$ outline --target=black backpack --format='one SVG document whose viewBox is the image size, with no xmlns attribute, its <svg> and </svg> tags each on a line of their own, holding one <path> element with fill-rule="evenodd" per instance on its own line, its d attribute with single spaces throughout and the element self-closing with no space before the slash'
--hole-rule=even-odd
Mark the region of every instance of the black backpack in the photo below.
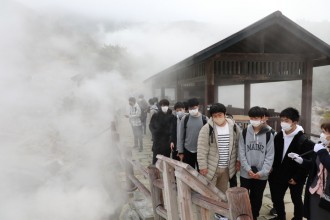
<svg viewBox="0 0 330 220">
<path fill-rule="evenodd" d="M 209 146 L 211 142 L 212 144 L 213 142 L 214 129 L 210 124 L 209 127 Z M 234 127 L 233 128 L 235 134 L 237 131 L 237 125 L 238 124 L 234 123 Z"/>
</svg>

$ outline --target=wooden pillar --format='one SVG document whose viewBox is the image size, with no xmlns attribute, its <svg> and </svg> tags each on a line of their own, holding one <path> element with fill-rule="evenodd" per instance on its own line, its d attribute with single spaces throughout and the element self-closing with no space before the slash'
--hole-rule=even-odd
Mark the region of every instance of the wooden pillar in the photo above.
<svg viewBox="0 0 330 220">
<path fill-rule="evenodd" d="M 205 72 L 206 70 L 205 77 L 205 103 L 204 105 L 205 109 L 204 109 L 206 113 L 207 104 L 208 105 L 215 103 L 215 94 L 214 75 L 214 61 L 213 59 L 209 59 L 206 63 L 206 67 Z"/>
<path fill-rule="evenodd" d="M 242 219 L 250 219 L 248 218 L 243 218 L 243 216 L 249 216 L 251 220 L 253 217 L 248 193 L 247 189 L 242 187 L 232 187 L 234 188 L 229 188 L 226 192 L 226 193 L 228 200 L 230 216 L 230 219 L 236 219 L 240 216 L 242 216 L 241 220 Z"/>
<path fill-rule="evenodd" d="M 311 132 L 311 125 L 312 105 L 312 91 L 313 71 L 313 66 L 311 61 L 307 61 L 309 62 L 306 62 L 306 74 L 302 81 L 302 91 L 301 112 L 301 117 L 300 124 L 303 126 L 305 133 L 310 134 Z"/>
<path fill-rule="evenodd" d="M 178 81 L 177 83 L 176 88 L 176 99 L 177 101 L 181 101 L 182 103 L 183 99 L 183 93 L 182 89 L 181 84 L 180 85 Z"/>
<path fill-rule="evenodd" d="M 165 97 L 165 87 L 162 86 L 161 89 L 160 99 L 164 99 Z"/>
<path fill-rule="evenodd" d="M 178 206 L 177 199 L 176 186 L 175 179 L 174 168 L 164 161 L 162 161 L 163 165 L 163 172 L 164 192 L 165 201 L 167 213 L 167 219 L 170 220 L 175 220 L 179 219 Z"/>
<path fill-rule="evenodd" d="M 251 98 L 251 83 L 249 81 L 245 81 L 244 84 L 244 114 L 247 115 L 250 108 Z"/>
</svg>

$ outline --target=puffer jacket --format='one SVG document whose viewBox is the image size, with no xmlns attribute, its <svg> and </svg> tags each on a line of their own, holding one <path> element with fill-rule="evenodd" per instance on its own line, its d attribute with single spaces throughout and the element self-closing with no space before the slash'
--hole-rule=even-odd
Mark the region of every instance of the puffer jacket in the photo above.
<svg viewBox="0 0 330 220">
<path fill-rule="evenodd" d="M 211 117 L 206 125 L 204 125 L 201 130 L 198 137 L 197 156 L 197 160 L 199 165 L 199 169 L 208 169 L 207 176 L 206 174 L 207 179 L 211 180 L 215 177 L 215 173 L 218 166 L 219 158 L 218 146 L 217 145 L 218 141 L 218 137 L 217 130 L 214 126 L 214 123 Z M 226 118 L 226 120 L 229 126 L 229 132 L 230 136 L 229 143 L 229 177 L 231 178 L 235 175 L 236 171 L 236 162 L 238 159 L 238 146 L 240 130 L 240 127 L 236 125 L 232 119 Z M 214 128 L 212 133 L 210 135 L 210 127 Z M 234 130 L 234 126 L 236 127 Z"/>
</svg>

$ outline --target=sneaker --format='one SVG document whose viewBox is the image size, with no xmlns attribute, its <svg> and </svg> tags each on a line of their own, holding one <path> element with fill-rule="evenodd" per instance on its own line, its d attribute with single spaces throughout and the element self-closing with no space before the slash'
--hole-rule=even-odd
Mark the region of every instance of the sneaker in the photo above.
<svg viewBox="0 0 330 220">
<path fill-rule="evenodd" d="M 214 214 L 214 219 L 217 220 L 227 220 L 229 219 L 217 213 Z"/>
<path fill-rule="evenodd" d="M 271 215 L 272 215 L 276 216 L 277 214 L 276 210 L 274 209 L 276 208 L 272 208 L 269 213 Z"/>
</svg>

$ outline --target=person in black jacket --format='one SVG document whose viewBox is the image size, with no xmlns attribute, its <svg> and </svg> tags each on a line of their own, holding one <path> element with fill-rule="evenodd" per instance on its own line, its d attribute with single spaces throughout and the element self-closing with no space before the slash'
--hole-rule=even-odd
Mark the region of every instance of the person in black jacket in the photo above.
<svg viewBox="0 0 330 220">
<path fill-rule="evenodd" d="M 175 114 L 173 118 L 172 124 L 171 135 L 171 143 L 170 145 L 172 153 L 172 159 L 179 160 L 181 159 L 178 157 L 177 142 L 177 138 L 179 135 L 179 130 L 182 117 L 186 114 L 185 111 L 185 107 L 183 103 L 181 102 L 176 102 L 174 106 Z"/>
<path fill-rule="evenodd" d="M 152 147 L 153 155 L 152 164 L 155 164 L 157 160 L 156 156 L 159 154 L 163 155 L 167 157 L 170 157 L 171 150 L 170 145 L 171 129 L 174 116 L 175 117 L 172 113 L 172 110 L 169 109 L 169 101 L 166 99 L 162 99 L 159 103 L 161 110 L 156 113 L 154 113 L 150 121 L 149 128 L 151 132 L 152 136 L 153 143 Z"/>
<path fill-rule="evenodd" d="M 303 209 L 302 194 L 308 171 L 308 170 L 300 166 L 290 158 L 287 155 L 292 152 L 300 155 L 313 149 L 315 143 L 309 140 L 304 136 L 303 129 L 298 123 L 299 119 L 299 111 L 290 107 L 283 110 L 280 114 L 282 130 L 274 137 L 274 148 L 275 152 L 273 166 L 269 178 L 269 183 L 271 195 L 277 215 L 274 219 L 286 220 L 286 215 L 285 211 L 284 198 L 287 189 L 289 188 L 292 201 L 294 205 L 294 220 L 303 220 Z M 306 155 L 305 158 L 308 159 L 309 155 Z"/>
<path fill-rule="evenodd" d="M 330 197 L 330 157 L 329 153 L 330 149 L 330 120 L 321 124 L 322 132 L 320 136 L 321 143 L 315 145 L 311 160 L 306 159 L 299 156 L 298 154 L 292 153 L 288 155 L 291 158 L 296 162 L 305 168 L 309 169 L 309 175 L 306 184 L 304 204 L 304 217 L 310 220 L 330 220 L 330 211 L 324 209 L 319 206 L 321 196 L 324 194 Z"/>
</svg>

